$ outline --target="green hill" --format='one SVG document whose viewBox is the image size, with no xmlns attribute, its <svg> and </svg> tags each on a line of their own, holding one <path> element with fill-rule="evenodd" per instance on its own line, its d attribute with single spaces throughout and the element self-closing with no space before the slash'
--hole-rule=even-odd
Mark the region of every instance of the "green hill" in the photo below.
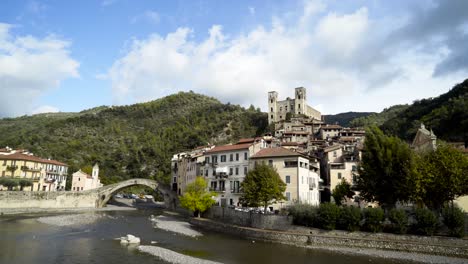
<svg viewBox="0 0 468 264">
<path fill-rule="evenodd" d="M 468 79 L 463 82 L 454 86 L 451 90 L 446 93 L 434 98 L 425 99 L 415 102 L 407 108 L 402 111 L 395 116 L 390 118 L 383 123 L 381 127 L 386 133 L 396 135 L 409 141 L 412 140 L 421 122 L 434 131 L 438 138 L 448 141 L 461 141 L 468 142 Z"/>
<path fill-rule="evenodd" d="M 73 172 L 82 167 L 98 162 L 103 173 L 102 182 L 109 183 L 136 177 L 154 178 L 169 181 L 171 156 L 175 153 L 210 143 L 223 143 L 236 140 L 242 137 L 249 137 L 263 134 L 268 125 L 266 114 L 252 107 L 245 109 L 237 105 L 223 104 L 213 98 L 189 92 L 185 94 L 181 92 L 155 101 L 127 106 L 109 107 L 99 107 L 77 113 L 56 113 L 0 119 L 0 146 L 6 146 L 29 149 L 38 156 L 49 157 L 65 162 L 70 166 L 69 171 Z"/>
<path fill-rule="evenodd" d="M 410 106 L 408 105 L 396 105 L 385 109 L 380 113 L 373 113 L 369 115 L 356 118 L 351 121 L 350 122 L 350 126 L 353 127 L 364 127 L 372 125 L 375 125 L 380 126 L 388 120 L 395 117 L 400 113 L 405 110 Z"/>
<path fill-rule="evenodd" d="M 375 114 L 374 112 L 344 112 L 346 113 L 341 113 L 333 115 L 324 115 L 325 122 L 329 124 L 338 124 L 344 127 L 349 127 L 351 121 L 356 119 L 359 118 L 364 118 L 370 115 Z"/>
</svg>

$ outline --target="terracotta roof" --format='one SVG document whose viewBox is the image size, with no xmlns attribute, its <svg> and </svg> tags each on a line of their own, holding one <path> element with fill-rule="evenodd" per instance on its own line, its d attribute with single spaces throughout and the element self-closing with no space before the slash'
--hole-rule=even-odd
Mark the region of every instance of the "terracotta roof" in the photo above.
<svg viewBox="0 0 468 264">
<path fill-rule="evenodd" d="M 321 129 L 339 129 L 343 128 L 339 125 L 325 125 L 327 126 L 322 126 Z"/>
<path fill-rule="evenodd" d="M 257 138 L 245 138 L 239 139 L 239 141 L 235 144 L 240 144 L 253 143 L 257 140 L 262 139 L 259 137 L 255 137 Z"/>
<path fill-rule="evenodd" d="M 357 139 L 354 137 L 347 136 L 343 136 L 339 138 L 339 140 L 344 141 L 354 141 Z"/>
<path fill-rule="evenodd" d="M 229 151 L 236 150 L 247 149 L 253 144 L 249 143 L 247 144 L 241 144 L 231 145 L 217 146 L 210 150 L 206 152 L 207 154 L 219 152 Z"/>
<path fill-rule="evenodd" d="M 296 142 L 282 142 L 281 145 L 284 146 L 297 146 L 300 144 Z"/>
<path fill-rule="evenodd" d="M 84 172 L 80 169 L 80 170 L 75 173 L 81 172 L 79 173 L 81 173 L 89 179 L 90 179 L 94 178 L 90 175 Z"/>
<path fill-rule="evenodd" d="M 289 150 L 285 148 L 279 147 L 275 148 L 266 148 L 261 150 L 251 157 L 251 159 L 261 158 L 268 157 L 288 157 L 299 156 L 303 156 L 302 154 Z"/>
<path fill-rule="evenodd" d="M 331 146 L 324 148 L 324 152 L 327 152 L 339 149 L 343 146 L 340 145 L 335 145 Z"/>
<path fill-rule="evenodd" d="M 307 135 L 310 133 L 306 131 L 286 131 L 288 132 L 284 132 L 284 134 L 303 134 Z"/>
<path fill-rule="evenodd" d="M 36 162 L 44 163 L 48 164 L 52 164 L 62 166 L 67 166 L 67 164 L 54 160 L 43 159 L 39 157 L 36 156 L 19 153 L 12 153 L 14 154 L 4 155 L 0 155 L 0 160 L 20 160 Z"/>
</svg>

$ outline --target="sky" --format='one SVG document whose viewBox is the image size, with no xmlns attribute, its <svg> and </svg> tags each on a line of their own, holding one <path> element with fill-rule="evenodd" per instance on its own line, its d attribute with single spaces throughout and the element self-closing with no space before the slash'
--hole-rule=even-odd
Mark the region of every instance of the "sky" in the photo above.
<svg viewBox="0 0 468 264">
<path fill-rule="evenodd" d="M 74 1 L 0 0 L 0 117 L 13 117 L 48 112 L 75 112 L 103 105 L 125 105 L 154 100 L 181 91 L 192 91 L 214 97 L 225 103 L 239 104 L 246 107 L 252 105 L 267 111 L 267 91 L 278 91 L 280 99 L 294 96 L 294 87 L 307 87 L 307 103 L 327 115 L 350 111 L 379 111 L 396 104 L 410 103 L 419 99 L 438 96 L 468 77 L 468 0 L 399 0 L 393 1 L 365 0 L 298 0 L 232 1 L 86 0 Z"/>
</svg>

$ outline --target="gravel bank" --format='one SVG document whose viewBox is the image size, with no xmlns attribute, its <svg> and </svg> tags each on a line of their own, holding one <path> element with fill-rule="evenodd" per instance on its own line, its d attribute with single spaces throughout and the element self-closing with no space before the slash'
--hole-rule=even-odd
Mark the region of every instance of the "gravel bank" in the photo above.
<svg viewBox="0 0 468 264">
<path fill-rule="evenodd" d="M 36 220 L 40 222 L 51 225 L 58 226 L 67 226 L 86 225 L 92 223 L 103 216 L 96 214 L 74 214 L 72 215 L 63 215 L 53 216 L 41 217 Z"/>
<path fill-rule="evenodd" d="M 191 225 L 187 222 L 179 220 L 175 218 L 162 215 L 156 217 L 150 218 L 156 228 L 159 228 L 164 230 L 173 232 L 192 237 L 197 237 L 203 235 L 201 233 L 192 229 Z"/>
<path fill-rule="evenodd" d="M 464 264 L 468 263 L 467 259 L 458 258 L 442 256 L 431 255 L 415 253 L 404 252 L 398 251 L 393 251 L 370 249 L 359 249 L 355 248 L 333 247 L 309 246 L 304 246 L 307 248 L 334 252 L 335 253 L 347 255 L 361 255 L 386 259 L 405 260 L 423 263 L 429 263 L 452 264 Z"/>
<path fill-rule="evenodd" d="M 138 249 L 142 252 L 144 252 L 158 257 L 164 261 L 176 264 L 184 264 L 188 263 L 195 264 L 220 264 L 220 262 L 216 262 L 197 258 L 178 253 L 174 251 L 159 247 L 153 246 L 139 246 Z"/>
</svg>

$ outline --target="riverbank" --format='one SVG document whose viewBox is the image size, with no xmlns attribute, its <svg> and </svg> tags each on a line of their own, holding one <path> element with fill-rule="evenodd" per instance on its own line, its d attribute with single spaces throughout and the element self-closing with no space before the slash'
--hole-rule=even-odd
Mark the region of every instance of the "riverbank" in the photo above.
<svg viewBox="0 0 468 264">
<path fill-rule="evenodd" d="M 260 240 L 322 250 L 332 251 L 337 253 L 348 254 L 362 255 L 392 259 L 399 259 L 408 260 L 426 263 L 466 263 L 468 258 L 468 240 L 434 237 L 425 237 L 403 236 L 384 237 L 380 234 L 365 233 L 365 235 L 354 233 L 349 233 L 353 235 L 337 235 L 336 233 L 330 234 L 326 230 L 319 233 L 315 230 L 303 228 L 295 230 L 279 231 L 237 226 L 202 218 L 191 218 L 190 223 L 202 229 L 228 234 L 255 241 Z"/>
<path fill-rule="evenodd" d="M 92 207 L 88 208 L 28 208 L 2 209 L 0 215 L 16 215 L 20 214 L 41 213 L 65 213 L 69 212 L 74 213 L 88 212 L 111 211 L 120 211 L 137 210 L 137 208 L 133 207 L 122 206 L 110 205 L 105 206 L 107 207 L 99 208 Z"/>
</svg>

